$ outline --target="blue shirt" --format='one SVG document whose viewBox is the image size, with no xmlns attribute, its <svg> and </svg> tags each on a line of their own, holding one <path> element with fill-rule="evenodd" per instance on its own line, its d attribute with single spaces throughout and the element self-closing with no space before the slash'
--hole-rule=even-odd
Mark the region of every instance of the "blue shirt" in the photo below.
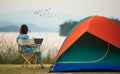
<svg viewBox="0 0 120 74">
<path fill-rule="evenodd" d="M 21 45 L 21 51 L 24 52 L 33 52 L 34 50 L 34 48 L 27 45 Z M 18 43 L 19 38 L 20 39 L 26 40 L 29 39 L 29 36 L 26 34 L 22 34 L 18 35 L 18 36 L 16 40 Z"/>
</svg>

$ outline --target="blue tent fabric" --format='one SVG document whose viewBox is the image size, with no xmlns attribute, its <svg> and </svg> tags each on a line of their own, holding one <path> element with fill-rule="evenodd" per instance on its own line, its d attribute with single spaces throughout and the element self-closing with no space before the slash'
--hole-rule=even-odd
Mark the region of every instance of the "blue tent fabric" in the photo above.
<svg viewBox="0 0 120 74">
<path fill-rule="evenodd" d="M 120 71 L 120 64 L 56 64 L 53 69 L 52 71 L 55 72 L 59 72 L 72 71 Z"/>
</svg>

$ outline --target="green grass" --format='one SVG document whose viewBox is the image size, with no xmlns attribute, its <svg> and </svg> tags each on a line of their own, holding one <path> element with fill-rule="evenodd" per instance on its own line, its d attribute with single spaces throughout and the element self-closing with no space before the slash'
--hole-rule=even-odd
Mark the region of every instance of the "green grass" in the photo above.
<svg viewBox="0 0 120 74">
<path fill-rule="evenodd" d="M 45 74 L 49 72 L 50 70 L 50 65 L 45 65 L 45 68 L 43 69 L 37 67 L 33 68 L 32 67 L 26 68 L 22 68 L 21 70 L 21 65 L 9 65 L 5 64 L 7 65 L 0 65 L 0 74 L 40 74 L 44 73 Z"/>
<path fill-rule="evenodd" d="M 7 64 L 3 64 L 5 65 L 1 64 L 0 67 L 0 74 L 120 74 L 120 72 L 62 72 L 52 73 L 54 72 L 50 73 L 48 72 L 51 70 L 50 66 L 52 65 L 50 64 L 45 64 L 45 68 L 44 69 L 38 68 L 25 68 L 21 69 L 21 65 Z"/>
</svg>

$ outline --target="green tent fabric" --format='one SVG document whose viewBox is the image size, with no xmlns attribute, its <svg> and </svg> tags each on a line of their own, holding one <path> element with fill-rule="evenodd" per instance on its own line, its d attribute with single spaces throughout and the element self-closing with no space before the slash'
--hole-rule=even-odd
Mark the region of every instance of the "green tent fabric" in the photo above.
<svg viewBox="0 0 120 74">
<path fill-rule="evenodd" d="M 74 43 L 74 44 L 67 49 L 68 50 L 64 52 L 59 58 L 57 63 L 85 63 L 83 64 L 88 63 L 102 63 L 106 64 L 104 63 L 110 64 L 108 63 L 119 64 L 120 62 L 120 58 L 119 60 L 120 54 L 120 50 L 114 46 L 113 46 L 106 42 L 101 39 L 98 38 L 91 34 L 87 32 L 84 35 L 75 42 Z"/>
</svg>

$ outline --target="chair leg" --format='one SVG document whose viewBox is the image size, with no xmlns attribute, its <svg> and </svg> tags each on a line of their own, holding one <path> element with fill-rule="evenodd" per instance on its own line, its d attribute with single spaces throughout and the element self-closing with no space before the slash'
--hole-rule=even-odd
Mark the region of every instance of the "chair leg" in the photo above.
<svg viewBox="0 0 120 74">
<path fill-rule="evenodd" d="M 38 68 L 40 68 L 40 65 L 36 63 L 37 59 L 36 59 L 32 61 L 35 63 L 33 64 L 37 65 Z"/>
<path fill-rule="evenodd" d="M 35 56 L 35 54 L 32 54 L 28 59 L 29 62 L 33 62 L 32 61 Z M 26 61 L 24 64 L 26 64 L 28 62 Z M 30 64 L 26 65 L 27 68 L 28 65 Z"/>
<path fill-rule="evenodd" d="M 29 64 L 26 66 L 31 65 L 33 68 L 33 66 L 29 60 L 29 59 L 33 58 L 31 57 L 28 59 L 26 59 L 26 58 L 22 53 L 21 55 L 25 60 L 25 62 L 22 66 L 22 69 L 27 62 Z"/>
<path fill-rule="evenodd" d="M 22 56 L 25 61 L 24 64 L 20 67 L 23 68 L 30 66 L 29 65 L 34 68 L 33 64 L 30 62 L 32 62 L 36 65 L 37 65 L 38 68 L 40 68 L 40 64 L 39 66 L 36 62 L 36 56 L 37 54 L 28 55 L 28 56 L 25 54 L 18 54 Z"/>
</svg>

